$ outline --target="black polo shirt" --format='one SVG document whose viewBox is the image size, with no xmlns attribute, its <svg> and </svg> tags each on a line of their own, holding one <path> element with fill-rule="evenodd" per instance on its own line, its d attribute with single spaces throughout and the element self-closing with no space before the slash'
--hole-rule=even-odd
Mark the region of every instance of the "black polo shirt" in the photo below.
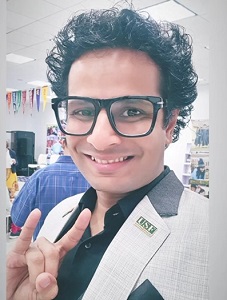
<svg viewBox="0 0 227 300">
<path fill-rule="evenodd" d="M 86 290 L 107 248 L 118 231 L 135 207 L 144 197 L 162 178 L 168 174 L 170 170 L 167 166 L 165 169 L 157 178 L 147 185 L 130 193 L 130 194 L 120 200 L 106 212 L 104 220 L 104 227 L 103 231 L 94 236 L 91 236 L 90 226 L 87 227 L 79 243 L 70 251 L 65 256 L 59 269 L 58 277 L 57 278 L 59 290 L 56 300 L 70 300 L 72 299 L 77 300 Z M 79 204 L 79 212 L 80 212 L 85 208 L 89 208 L 92 212 L 95 207 L 97 198 L 96 191 L 91 187 L 82 197 Z M 74 220 L 71 220 L 69 227 L 65 231 L 69 230 L 79 214 L 77 213 Z"/>
</svg>

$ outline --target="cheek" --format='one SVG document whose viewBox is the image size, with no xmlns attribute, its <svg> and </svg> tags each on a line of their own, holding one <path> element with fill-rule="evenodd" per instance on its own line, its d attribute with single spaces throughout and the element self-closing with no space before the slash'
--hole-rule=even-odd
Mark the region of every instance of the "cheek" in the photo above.
<svg viewBox="0 0 227 300">
<path fill-rule="evenodd" d="M 160 158 L 162 158 L 164 154 L 164 147 L 165 139 L 163 134 L 161 138 L 160 134 L 159 137 L 155 137 L 148 139 L 142 144 L 139 145 L 143 147 L 144 155 L 145 159 L 148 160 L 150 159 L 151 162 L 151 159 L 153 164 L 155 160 L 156 162 L 160 161 Z"/>
<path fill-rule="evenodd" d="M 143 164 L 147 164 L 152 167 L 156 167 L 161 163 L 162 163 L 164 155 L 165 141 L 166 139 L 165 130 L 164 130 L 160 128 L 156 128 L 151 134 L 143 139 L 139 140 L 137 144 L 143 152 Z"/>
<path fill-rule="evenodd" d="M 144 152 L 145 162 L 149 163 L 150 161 L 150 166 L 155 168 L 159 166 L 163 163 L 164 158 L 164 154 L 166 139 L 166 132 L 162 125 L 156 124 L 157 125 L 154 129 L 152 133 L 143 140 L 139 141 L 139 144 L 141 148 L 142 146 Z"/>
<path fill-rule="evenodd" d="M 69 136 L 67 136 L 67 147 L 71 156 L 75 163 L 75 159 L 77 155 L 77 149 L 78 145 L 80 142 L 81 137 Z"/>
</svg>

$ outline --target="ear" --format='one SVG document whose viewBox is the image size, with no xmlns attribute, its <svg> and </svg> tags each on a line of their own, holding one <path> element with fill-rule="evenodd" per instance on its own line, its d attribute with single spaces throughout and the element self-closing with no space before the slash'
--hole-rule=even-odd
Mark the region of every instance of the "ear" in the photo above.
<svg viewBox="0 0 227 300">
<path fill-rule="evenodd" d="M 179 114 L 179 110 L 177 109 L 176 109 L 172 111 L 172 115 L 166 128 L 165 127 L 166 134 L 166 138 L 165 145 L 168 147 L 169 144 L 172 143 L 172 138 L 174 130 L 177 120 L 177 118 Z"/>
</svg>

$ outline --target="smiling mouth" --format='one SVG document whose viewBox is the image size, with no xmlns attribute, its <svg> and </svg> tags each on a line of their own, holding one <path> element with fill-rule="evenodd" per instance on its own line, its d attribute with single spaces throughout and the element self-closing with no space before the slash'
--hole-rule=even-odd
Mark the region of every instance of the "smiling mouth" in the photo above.
<svg viewBox="0 0 227 300">
<path fill-rule="evenodd" d="M 122 162 L 127 160 L 131 158 L 133 157 L 128 156 L 122 157 L 124 156 L 115 159 L 107 160 L 99 159 L 92 156 L 91 155 L 91 160 L 97 162 L 99 164 L 110 164 Z"/>
</svg>

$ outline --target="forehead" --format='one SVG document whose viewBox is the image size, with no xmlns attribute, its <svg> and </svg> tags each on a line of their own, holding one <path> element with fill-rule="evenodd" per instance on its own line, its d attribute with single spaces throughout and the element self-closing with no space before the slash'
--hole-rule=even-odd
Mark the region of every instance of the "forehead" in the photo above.
<svg viewBox="0 0 227 300">
<path fill-rule="evenodd" d="M 112 60 L 123 61 L 127 62 L 128 61 L 140 60 L 141 62 L 152 63 L 150 64 L 155 64 L 152 59 L 148 56 L 148 54 L 142 51 L 130 49 L 116 48 L 112 49 L 105 49 L 93 50 L 92 52 L 88 52 L 83 55 L 75 61 L 75 63 L 79 63 L 94 60 L 92 59 L 103 61 L 111 59 Z"/>
<path fill-rule="evenodd" d="M 91 93 L 89 96 L 96 96 L 100 98 L 116 97 L 129 94 L 127 93 L 138 95 L 150 95 L 159 96 L 160 76 L 160 70 L 157 64 L 144 52 L 126 49 L 104 49 L 90 52 L 82 56 L 72 64 L 69 74 L 68 82 L 69 94 L 75 94 L 75 90 L 81 94 L 85 95 L 85 89 Z M 102 89 L 102 94 L 103 95 L 92 95 L 93 92 L 98 93 L 98 89 Z M 108 89 L 111 95 L 108 95 Z M 104 87 L 106 92 L 103 91 Z"/>
<path fill-rule="evenodd" d="M 108 63 L 109 68 L 114 68 L 132 64 L 139 64 L 143 68 L 147 68 L 151 67 L 159 69 L 158 65 L 144 52 L 128 49 L 102 49 L 86 53 L 74 62 L 71 67 L 71 70 L 75 69 L 82 70 L 85 65 L 90 65 L 90 66 L 94 65 L 99 66 L 99 65 L 104 66 Z"/>
</svg>

